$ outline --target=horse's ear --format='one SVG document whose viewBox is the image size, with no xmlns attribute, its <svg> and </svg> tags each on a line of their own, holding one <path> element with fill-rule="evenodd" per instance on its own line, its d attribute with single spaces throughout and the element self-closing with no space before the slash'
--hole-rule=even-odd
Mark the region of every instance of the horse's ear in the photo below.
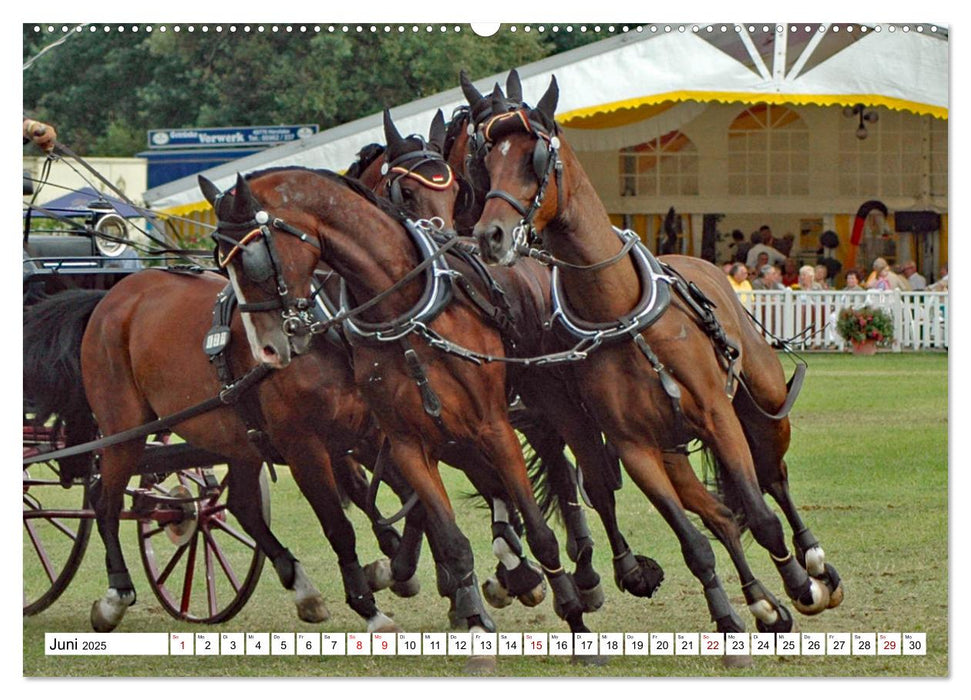
<svg viewBox="0 0 971 700">
<path fill-rule="evenodd" d="M 384 111 L 384 129 L 387 146 L 389 152 L 396 152 L 400 151 L 403 144 L 403 140 L 393 122 L 390 114 L 390 110 L 386 108 Z"/>
<path fill-rule="evenodd" d="M 516 69 L 512 69 L 507 77 L 506 88 L 508 99 L 519 104 L 523 102 L 522 87 L 520 77 Z"/>
<path fill-rule="evenodd" d="M 505 97 L 498 83 L 497 82 L 491 95 L 492 109 L 492 114 L 499 114 L 505 111 Z"/>
<path fill-rule="evenodd" d="M 558 100 L 559 91 L 555 76 L 551 76 L 551 82 L 546 92 L 539 101 L 535 109 L 548 119 L 549 123 L 552 124 L 556 121 L 554 117 Z"/>
<path fill-rule="evenodd" d="M 246 180 L 241 173 L 237 173 L 237 181 L 234 190 L 232 216 L 231 220 L 240 221 L 247 220 L 252 217 L 254 213 L 260 209 L 260 205 L 256 200 Z"/>
<path fill-rule="evenodd" d="M 220 191 L 215 184 L 202 175 L 198 175 L 198 183 L 203 195 L 213 208 L 215 208 Z"/>
<path fill-rule="evenodd" d="M 438 109 L 432 121 L 429 132 L 429 143 L 437 147 L 440 152 L 444 152 L 444 145 L 446 133 L 446 128 L 444 115 L 441 109 Z"/>
<path fill-rule="evenodd" d="M 483 95 L 476 89 L 464 71 L 460 71 L 460 84 L 465 97 L 470 106 L 474 106 L 483 99 Z"/>
</svg>

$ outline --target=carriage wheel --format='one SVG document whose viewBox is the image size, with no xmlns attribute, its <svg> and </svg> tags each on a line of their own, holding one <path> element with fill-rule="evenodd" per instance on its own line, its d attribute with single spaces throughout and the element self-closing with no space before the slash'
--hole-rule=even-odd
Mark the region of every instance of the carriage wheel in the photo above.
<svg viewBox="0 0 971 700">
<path fill-rule="evenodd" d="M 23 521 L 24 525 L 23 546 L 23 615 L 34 615 L 44 610 L 54 603 L 72 580 L 82 561 L 92 529 L 92 520 L 81 513 L 89 507 L 88 482 L 65 489 L 61 486 L 59 466 L 55 461 L 32 463 L 23 469 Z M 35 452 L 28 447 L 23 456 L 31 456 Z"/>
<path fill-rule="evenodd" d="M 137 521 L 140 553 L 149 584 L 162 606 L 176 619 L 201 623 L 217 623 L 229 620 L 239 612 L 252 595 L 258 583 L 266 557 L 227 509 L 226 467 L 187 468 L 170 474 L 161 479 L 155 475 L 143 477 L 140 485 L 152 494 L 145 499 L 154 506 L 152 514 Z M 260 483 L 264 518 L 269 523 L 269 492 L 265 474 L 261 474 Z"/>
</svg>

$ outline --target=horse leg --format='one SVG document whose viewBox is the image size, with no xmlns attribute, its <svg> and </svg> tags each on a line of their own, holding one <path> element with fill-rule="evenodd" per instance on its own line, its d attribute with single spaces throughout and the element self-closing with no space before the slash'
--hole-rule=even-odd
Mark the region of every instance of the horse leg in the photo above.
<svg viewBox="0 0 971 700">
<path fill-rule="evenodd" d="M 685 507 L 700 517 L 705 525 L 725 547 L 738 573 L 747 605 L 756 619 L 759 632 L 787 633 L 791 631 L 793 623 L 792 615 L 757 579 L 747 563 L 741 541 L 741 530 L 735 520 L 733 511 L 722 503 L 710 493 L 696 476 L 686 456 L 679 453 L 664 453 L 664 464 L 667 474 Z"/>
<path fill-rule="evenodd" d="M 784 457 L 789 445 L 790 426 L 788 416 L 776 422 L 761 414 L 745 391 L 740 391 L 735 400 L 736 411 L 739 415 L 754 459 L 757 478 L 762 489 L 777 502 L 792 530 L 794 548 L 797 559 L 811 577 L 822 582 L 830 592 L 829 608 L 836 607 L 842 602 L 843 592 L 840 576 L 835 568 L 826 561 L 824 552 L 819 542 L 802 519 L 790 494 L 787 467 Z M 785 397 L 784 393 L 773 402 L 767 402 L 769 406 L 780 405 Z M 751 382 L 754 391 L 761 388 L 759 383 Z"/>
<path fill-rule="evenodd" d="M 587 523 L 585 512 L 579 501 L 578 486 L 573 467 L 565 457 L 565 440 L 542 415 L 534 415 L 519 428 L 534 451 L 538 460 L 537 470 L 544 474 L 563 520 L 566 532 L 566 550 L 568 558 L 575 563 L 573 576 L 581 596 L 585 612 L 597 611 L 605 601 L 599 575 L 592 565 L 594 541 Z M 599 433 L 595 436 L 599 444 L 600 438 Z"/>
<path fill-rule="evenodd" d="M 754 537 L 759 544 L 768 551 L 783 581 L 786 592 L 799 612 L 809 615 L 816 614 L 827 608 L 829 603 L 829 589 L 821 582 L 811 578 L 786 546 L 781 524 L 762 496 L 755 470 L 753 458 L 740 423 L 727 401 L 708 406 L 701 438 L 713 451 L 744 511 Z"/>
<path fill-rule="evenodd" d="M 108 584 L 106 594 L 93 604 L 90 616 L 92 627 L 97 632 L 110 632 L 120 623 L 128 607 L 136 602 L 136 592 L 126 565 L 119 538 L 119 525 L 125 490 L 144 449 L 144 443 L 139 440 L 105 448 L 102 459 L 100 479 L 96 481 L 92 490 L 92 499 L 98 530 L 104 544 Z"/>
<path fill-rule="evenodd" d="M 715 570 L 715 556 L 708 539 L 700 533 L 687 517 L 678 493 L 663 466 L 660 449 L 626 441 L 616 443 L 624 466 L 628 473 L 673 530 L 681 545 L 682 555 L 691 573 L 701 582 L 711 617 L 719 632 L 742 632 L 745 628 L 744 623 L 733 608 Z"/>
<path fill-rule="evenodd" d="M 633 553 L 620 529 L 616 514 L 614 492 L 619 486 L 619 466 L 604 444 L 600 433 L 589 420 L 563 420 L 558 423 L 576 457 L 586 496 L 597 513 L 605 530 L 611 549 L 615 583 L 619 589 L 638 597 L 651 597 L 664 579 L 663 569 L 650 557 Z M 582 581 L 578 580 L 585 598 L 596 593 L 585 593 Z"/>
<path fill-rule="evenodd" d="M 568 623 L 572 632 L 589 632 L 583 621 L 583 608 L 576 582 L 566 572 L 561 565 L 556 537 L 546 521 L 533 495 L 518 439 L 508 422 L 493 425 L 492 430 L 484 433 L 493 439 L 486 441 L 486 457 L 492 465 L 504 465 L 499 470 L 507 492 L 523 517 L 527 540 L 530 550 L 543 568 L 554 594 L 554 608 L 559 616 Z"/>
<path fill-rule="evenodd" d="M 367 622 L 368 632 L 395 632 L 401 630 L 389 617 L 379 610 L 364 571 L 359 562 L 356 551 L 356 538 L 353 526 L 345 514 L 327 450 L 316 440 L 312 438 L 295 443 L 291 442 L 285 456 L 298 487 L 313 509 L 328 541 L 336 554 L 345 592 L 345 600 L 349 607 Z"/>
<path fill-rule="evenodd" d="M 251 536 L 272 563 L 282 585 L 287 591 L 293 591 L 298 618 L 309 623 L 325 622 L 330 616 L 322 596 L 306 574 L 298 560 L 276 537 L 270 529 L 263 516 L 263 506 L 259 486 L 259 475 L 263 464 L 260 457 L 233 460 L 229 465 L 227 506 L 239 522 L 245 532 Z"/>
<path fill-rule="evenodd" d="M 455 619 L 462 620 L 469 631 L 495 632 L 495 624 L 486 611 L 479 593 L 474 568 L 474 560 L 470 542 L 458 527 L 435 461 L 429 455 L 424 445 L 407 436 L 391 441 L 391 456 L 404 477 L 417 494 L 424 508 L 425 528 L 436 564 L 436 576 L 440 595 L 453 600 Z M 406 537 L 409 530 L 406 524 Z"/>
</svg>

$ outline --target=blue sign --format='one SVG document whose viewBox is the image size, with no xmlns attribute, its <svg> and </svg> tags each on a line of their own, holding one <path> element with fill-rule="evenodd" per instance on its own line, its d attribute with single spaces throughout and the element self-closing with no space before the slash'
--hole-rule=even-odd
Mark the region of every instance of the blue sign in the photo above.
<svg viewBox="0 0 971 700">
<path fill-rule="evenodd" d="M 306 138 L 318 133 L 319 125 L 295 125 L 240 127 L 196 128 L 148 130 L 148 148 L 153 149 L 187 148 L 252 147 L 271 146 Z"/>
</svg>

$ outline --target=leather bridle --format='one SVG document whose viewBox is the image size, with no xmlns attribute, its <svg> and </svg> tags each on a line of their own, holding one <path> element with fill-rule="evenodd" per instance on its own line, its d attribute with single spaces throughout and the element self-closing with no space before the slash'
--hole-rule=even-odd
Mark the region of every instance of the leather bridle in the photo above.
<svg viewBox="0 0 971 700">
<path fill-rule="evenodd" d="M 529 118 L 525 108 L 491 116 L 477 127 L 470 127 L 473 131 L 470 137 L 472 153 L 480 165 L 493 146 L 498 132 L 505 133 L 511 129 L 506 125 L 513 124 L 512 129 L 522 130 L 536 138 L 532 159 L 533 172 L 538 184 L 536 195 L 525 205 L 505 190 L 489 189 L 484 199 L 501 199 L 512 207 L 522 218 L 513 231 L 514 243 L 519 252 L 527 252 L 529 243 L 539 239 L 533 222 L 538 211 L 542 207 L 551 178 L 555 178 L 557 189 L 557 208 L 555 216 L 562 209 L 562 182 L 563 164 L 559 156 L 560 141 L 556 134 L 551 132 L 542 124 Z"/>
<path fill-rule="evenodd" d="M 302 336 L 316 332 L 315 328 L 319 323 L 313 313 L 313 298 L 298 297 L 291 293 L 283 276 L 283 270 L 275 240 L 274 231 L 290 235 L 311 246 L 320 252 L 321 246 L 318 240 L 278 218 L 272 218 L 265 210 L 257 211 L 251 220 L 243 222 L 230 222 L 219 220 L 212 237 L 217 244 L 216 261 L 220 269 L 224 269 L 239 255 L 243 272 L 247 280 L 275 297 L 266 301 L 241 303 L 237 306 L 242 313 L 252 313 L 280 311 L 282 315 L 284 333 L 289 336 Z M 246 232 L 238 237 L 227 235 L 221 231 Z M 222 243 L 232 246 L 224 255 L 219 248 Z M 267 283 L 272 279 L 275 285 L 272 291 L 267 291 Z M 218 202 L 214 208 L 218 211 Z"/>
</svg>

